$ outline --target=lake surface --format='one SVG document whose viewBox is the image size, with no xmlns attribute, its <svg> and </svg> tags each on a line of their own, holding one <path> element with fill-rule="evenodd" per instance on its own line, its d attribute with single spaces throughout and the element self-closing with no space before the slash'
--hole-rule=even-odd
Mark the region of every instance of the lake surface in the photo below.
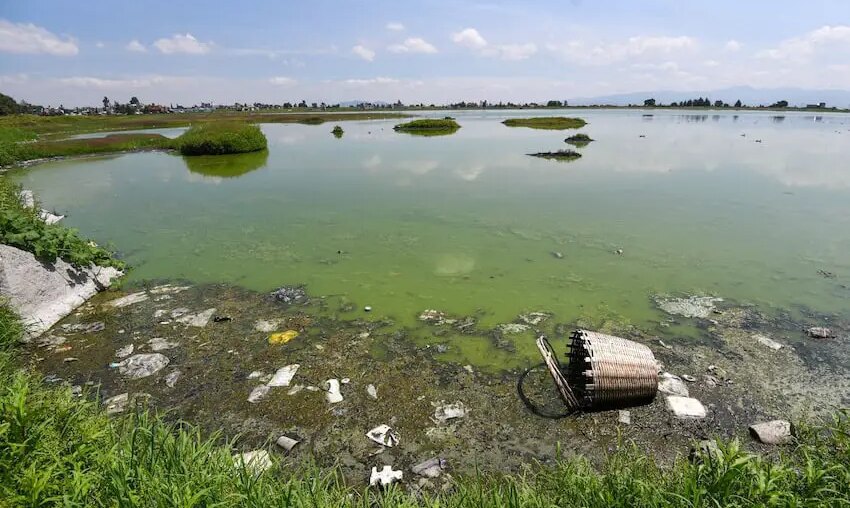
<svg viewBox="0 0 850 508">
<path fill-rule="evenodd" d="M 352 317 L 391 317 L 401 326 L 412 326 L 423 309 L 439 309 L 455 315 L 477 314 L 485 326 L 509 322 L 523 311 L 549 311 L 561 322 L 621 320 L 660 334 L 697 334 L 693 328 L 658 326 L 665 317 L 654 305 L 653 294 L 708 294 L 778 312 L 850 315 L 850 116 L 795 113 L 701 113 L 598 110 L 543 113 L 582 116 L 589 124 L 576 132 L 508 128 L 500 123 L 505 117 L 540 116 L 540 112 L 438 112 L 456 117 L 462 128 L 451 136 L 419 137 L 393 132 L 394 121 L 344 122 L 342 139 L 331 136 L 332 125 L 263 124 L 269 142 L 269 152 L 219 158 L 188 158 L 166 153 L 142 153 L 46 163 L 15 173 L 14 178 L 36 192 L 46 207 L 68 215 L 66 223 L 103 244 L 113 244 L 133 267 L 130 281 L 180 278 L 199 283 L 224 281 L 264 292 L 284 284 L 306 284 L 309 293 L 357 305 Z M 530 338 L 513 353 L 495 349 L 487 337 L 443 337 L 456 345 L 448 358 L 483 365 L 508 365 L 536 354 Z M 567 148 L 563 138 L 580 131 L 597 140 L 580 150 L 584 157 L 572 163 L 538 159 L 525 154 Z M 359 310 L 368 304 L 375 310 L 368 315 Z"/>
</svg>

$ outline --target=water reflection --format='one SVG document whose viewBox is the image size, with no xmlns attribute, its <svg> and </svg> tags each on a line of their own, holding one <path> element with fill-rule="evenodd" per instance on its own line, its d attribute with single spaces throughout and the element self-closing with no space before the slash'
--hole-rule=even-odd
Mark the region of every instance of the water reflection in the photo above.
<svg viewBox="0 0 850 508">
<path fill-rule="evenodd" d="M 263 151 L 241 154 L 225 155 L 203 156 L 184 156 L 183 160 L 190 172 L 203 175 L 208 177 L 227 178 L 233 178 L 238 177 L 266 166 L 269 154 L 268 149 Z"/>
</svg>

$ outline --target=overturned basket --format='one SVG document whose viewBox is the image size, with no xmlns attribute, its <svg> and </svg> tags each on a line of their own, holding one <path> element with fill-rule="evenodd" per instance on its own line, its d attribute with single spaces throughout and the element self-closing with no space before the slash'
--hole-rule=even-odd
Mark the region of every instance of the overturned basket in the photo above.
<svg viewBox="0 0 850 508">
<path fill-rule="evenodd" d="M 572 332 L 568 355 L 569 363 L 564 367 L 558 362 L 549 342 L 543 337 L 537 338 L 537 346 L 565 404 L 570 411 L 610 409 L 629 407 L 651 403 L 656 394 L 658 381 L 658 367 L 652 351 L 644 345 L 614 336 L 583 330 Z"/>
</svg>

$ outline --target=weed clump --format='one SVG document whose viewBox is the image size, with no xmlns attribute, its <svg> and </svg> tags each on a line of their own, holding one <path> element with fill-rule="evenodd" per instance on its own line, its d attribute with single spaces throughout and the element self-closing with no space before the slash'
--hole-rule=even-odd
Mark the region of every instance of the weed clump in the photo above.
<svg viewBox="0 0 850 508">
<path fill-rule="evenodd" d="M 181 154 L 189 156 L 200 155 L 216 155 L 255 152 L 267 149 L 267 140 L 265 136 L 257 125 L 233 122 L 209 123 L 194 126 L 175 140 L 175 146 Z"/>
</svg>

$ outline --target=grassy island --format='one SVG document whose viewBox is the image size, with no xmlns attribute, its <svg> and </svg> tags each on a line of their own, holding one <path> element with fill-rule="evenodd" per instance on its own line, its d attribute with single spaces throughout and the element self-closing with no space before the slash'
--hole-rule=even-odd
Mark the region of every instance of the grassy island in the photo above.
<svg viewBox="0 0 850 508">
<path fill-rule="evenodd" d="M 582 133 L 578 133 L 565 139 L 565 142 L 571 144 L 575 146 L 585 146 L 594 140 L 586 134 Z"/>
<path fill-rule="evenodd" d="M 344 132 L 344 131 L 341 126 L 337 125 L 331 131 L 334 136 L 339 139 L 343 136 Z"/>
<path fill-rule="evenodd" d="M 420 135 L 432 136 L 452 134 L 458 130 L 460 126 L 453 118 L 447 117 L 442 119 L 420 119 L 397 125 L 394 127 L 394 131 Z"/>
<path fill-rule="evenodd" d="M 586 125 L 586 121 L 580 118 L 566 117 L 534 117 L 532 118 L 515 118 L 504 120 L 503 124 L 510 127 L 526 127 L 538 129 L 558 130 L 569 129 L 575 129 L 580 128 Z"/>
<path fill-rule="evenodd" d="M 580 153 L 572 150 L 566 149 L 568 150 L 560 150 L 549 152 L 543 152 L 528 154 L 528 155 L 536 157 L 555 160 L 562 161 L 571 161 L 577 159 L 581 157 Z"/>
<path fill-rule="evenodd" d="M 175 147 L 184 155 L 215 155 L 244 153 L 260 151 L 267 148 L 267 140 L 265 136 L 257 125 L 242 123 L 210 123 L 191 127 L 189 130 L 175 140 Z"/>
</svg>

